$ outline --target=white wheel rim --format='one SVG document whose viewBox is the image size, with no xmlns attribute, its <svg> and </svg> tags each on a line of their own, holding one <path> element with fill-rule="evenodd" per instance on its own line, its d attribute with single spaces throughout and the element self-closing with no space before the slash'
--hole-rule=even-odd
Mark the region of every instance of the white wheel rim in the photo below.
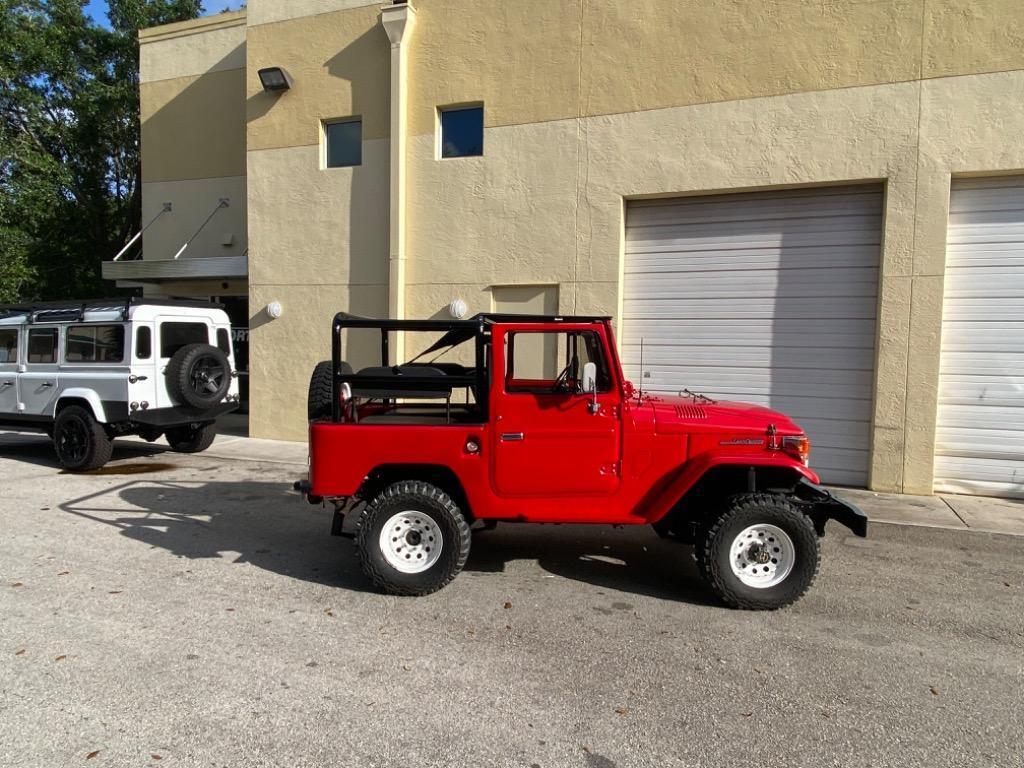
<svg viewBox="0 0 1024 768">
<path fill-rule="evenodd" d="M 418 511 L 404 511 L 391 516 L 382 528 L 379 539 L 379 546 L 387 563 L 400 572 L 412 574 L 424 572 L 433 566 L 439 558 L 443 547 L 443 539 L 440 527 L 430 516 Z"/>
<path fill-rule="evenodd" d="M 756 588 L 763 589 L 778 585 L 788 577 L 794 567 L 796 556 L 796 551 L 792 540 L 787 533 L 777 526 L 768 524 L 758 524 L 747 527 L 735 537 L 730 548 L 730 562 L 734 575 L 745 585 Z"/>
</svg>

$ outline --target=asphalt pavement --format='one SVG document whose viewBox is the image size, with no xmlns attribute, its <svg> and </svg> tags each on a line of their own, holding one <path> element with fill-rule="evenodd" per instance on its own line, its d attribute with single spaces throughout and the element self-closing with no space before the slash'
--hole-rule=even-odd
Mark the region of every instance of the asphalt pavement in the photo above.
<svg viewBox="0 0 1024 768">
<path fill-rule="evenodd" d="M 865 541 L 834 527 L 823 541 L 823 563 L 817 583 L 797 606 L 774 613 L 741 613 L 717 605 L 699 582 L 687 547 L 659 540 L 648 529 L 568 526 L 505 526 L 476 535 L 466 571 L 442 591 L 422 599 L 375 594 L 355 563 L 351 540 L 329 537 L 329 512 L 303 503 L 289 489 L 299 470 L 292 464 L 173 454 L 161 447 L 118 442 L 113 463 L 93 475 L 61 474 L 44 437 L 7 442 L 0 439 L 0 766 L 565 766 L 1021 766 L 1024 749 L 1024 537 L 961 530 L 875 525 Z"/>
</svg>

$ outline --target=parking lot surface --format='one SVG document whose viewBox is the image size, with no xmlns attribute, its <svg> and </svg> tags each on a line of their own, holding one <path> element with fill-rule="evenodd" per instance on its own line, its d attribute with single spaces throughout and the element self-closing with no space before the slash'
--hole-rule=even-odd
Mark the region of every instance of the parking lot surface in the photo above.
<svg viewBox="0 0 1024 768">
<path fill-rule="evenodd" d="M 93 475 L 60 474 L 45 437 L 0 446 L 0 766 L 583 766 L 1021 766 L 1024 749 L 1024 537 L 875 524 L 865 541 L 834 527 L 824 541 L 821 573 L 810 593 L 794 607 L 775 613 L 747 613 L 723 609 L 701 588 L 687 547 L 659 540 L 651 530 L 509 525 L 476 535 L 466 571 L 443 591 L 425 598 L 395 598 L 374 593 L 355 562 L 352 541 L 328 536 L 329 512 L 303 503 L 289 489 L 299 467 L 165 452 L 159 447 L 117 443 L 114 462 Z"/>
</svg>

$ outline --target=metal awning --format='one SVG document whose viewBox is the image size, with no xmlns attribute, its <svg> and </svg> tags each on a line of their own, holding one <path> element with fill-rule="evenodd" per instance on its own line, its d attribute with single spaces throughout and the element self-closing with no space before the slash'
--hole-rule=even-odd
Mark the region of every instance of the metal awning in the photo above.
<svg viewBox="0 0 1024 768">
<path fill-rule="evenodd" d="M 129 261 L 107 261 L 102 264 L 102 277 L 107 280 L 147 282 L 155 282 L 172 280 L 207 279 L 231 279 L 246 278 L 248 274 L 246 255 L 223 257 L 201 257 L 174 259 L 141 259 Z"/>
</svg>

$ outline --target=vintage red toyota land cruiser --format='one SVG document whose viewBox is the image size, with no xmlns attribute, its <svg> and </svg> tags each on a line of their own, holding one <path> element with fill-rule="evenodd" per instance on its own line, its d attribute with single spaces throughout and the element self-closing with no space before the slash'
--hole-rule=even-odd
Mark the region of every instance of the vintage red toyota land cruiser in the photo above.
<svg viewBox="0 0 1024 768">
<path fill-rule="evenodd" d="M 813 583 L 819 564 L 818 538 L 831 518 L 865 537 L 868 523 L 863 512 L 828 493 L 808 465 L 809 443 L 801 428 L 781 413 L 753 405 L 719 401 L 687 392 L 678 396 L 641 394 L 622 374 L 610 318 L 480 314 L 468 320 L 375 320 L 341 313 L 334 317 L 331 360 L 318 364 L 310 381 L 309 476 L 295 485 L 312 503 L 331 502 L 336 510 L 331 532 L 342 536 L 345 515 L 355 515 L 357 552 L 363 569 L 376 586 L 392 594 L 423 595 L 442 588 L 462 570 L 471 547 L 471 528 L 491 527 L 498 522 L 652 525 L 657 533 L 693 545 L 699 572 L 726 605 L 751 609 L 774 609 L 795 602 Z M 342 332 L 348 342 L 379 345 L 382 365 L 355 371 L 343 359 Z M 388 365 L 390 338 L 404 332 L 408 348 L 423 350 L 404 365 Z"/>
</svg>

